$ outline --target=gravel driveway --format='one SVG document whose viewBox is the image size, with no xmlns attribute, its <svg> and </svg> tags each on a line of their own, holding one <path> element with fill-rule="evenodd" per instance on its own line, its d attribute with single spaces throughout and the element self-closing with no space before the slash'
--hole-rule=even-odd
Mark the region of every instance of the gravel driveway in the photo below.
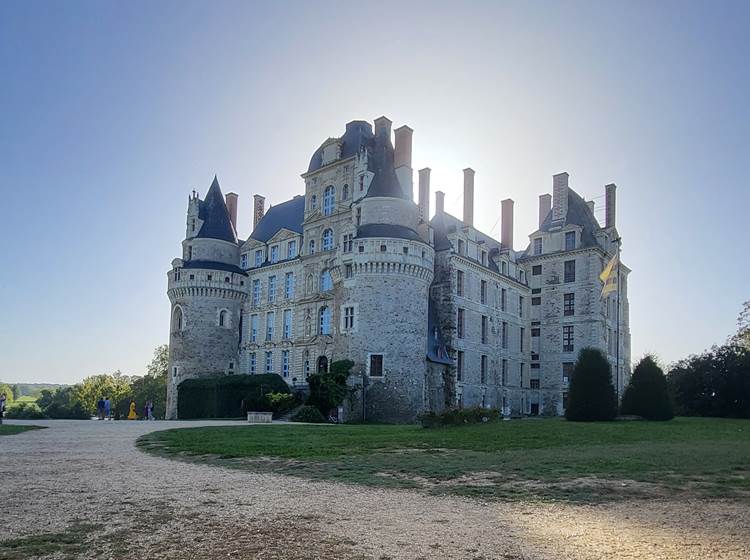
<svg viewBox="0 0 750 560">
<path fill-rule="evenodd" d="M 480 559 L 750 559 L 750 504 L 734 501 L 633 501 L 594 506 L 559 504 L 487 503 L 452 497 L 433 497 L 407 490 L 381 490 L 191 464 L 147 455 L 134 448 L 135 439 L 147 431 L 220 423 L 216 422 L 148 422 L 36 421 L 49 428 L 0 438 L 0 480 L 2 512 L 0 519 L 0 558 L 14 558 L 11 545 L 29 536 L 59 533 L 78 535 L 82 548 L 54 552 L 50 557 L 104 558 L 145 557 L 154 559 L 231 558 L 283 559 L 322 558 L 349 559 L 443 558 Z"/>
</svg>

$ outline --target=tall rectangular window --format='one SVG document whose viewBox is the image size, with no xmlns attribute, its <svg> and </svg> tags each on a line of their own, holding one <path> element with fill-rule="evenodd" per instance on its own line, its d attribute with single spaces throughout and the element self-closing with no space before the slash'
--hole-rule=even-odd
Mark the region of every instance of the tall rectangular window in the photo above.
<svg viewBox="0 0 750 560">
<path fill-rule="evenodd" d="M 255 251 L 254 259 L 254 263 L 255 267 L 259 267 L 262 265 L 263 259 L 263 249 L 259 249 Z"/>
<path fill-rule="evenodd" d="M 525 327 L 521 327 L 520 330 L 520 352 L 524 352 Z"/>
<path fill-rule="evenodd" d="M 508 323 L 503 321 L 502 326 L 501 338 L 502 348 L 503 348 L 507 349 L 508 345 Z"/>
<path fill-rule="evenodd" d="M 290 240 L 287 244 L 287 258 L 289 259 L 293 258 L 297 256 L 297 241 L 295 240 Z"/>
<path fill-rule="evenodd" d="M 540 380 L 538 379 L 530 379 L 529 381 L 529 385 L 530 389 L 536 389 L 536 390 L 540 389 Z"/>
<path fill-rule="evenodd" d="M 287 350 L 283 350 L 282 353 L 282 373 L 284 378 L 287 378 L 289 375 L 289 351 Z"/>
<path fill-rule="evenodd" d="M 459 239 L 458 238 L 457 246 L 458 250 L 458 254 L 462 255 L 464 254 L 464 250 L 465 244 L 463 240 Z"/>
<path fill-rule="evenodd" d="M 487 266 L 487 252 L 483 250 L 481 252 L 481 257 L 480 261 L 483 266 Z"/>
<path fill-rule="evenodd" d="M 257 353 L 253 352 L 249 354 L 249 368 L 250 374 L 255 374 L 256 372 L 256 354 Z"/>
<path fill-rule="evenodd" d="M 542 238 L 535 238 L 534 241 L 534 255 L 538 255 L 542 254 L 543 250 L 543 242 Z"/>
<path fill-rule="evenodd" d="M 465 323 L 465 310 L 460 307 L 457 311 L 457 338 L 464 338 L 465 326 L 464 321 Z"/>
<path fill-rule="evenodd" d="M 488 340 L 488 316 L 481 316 L 481 344 L 487 344 Z"/>
<path fill-rule="evenodd" d="M 521 319 L 524 315 L 524 298 L 523 296 L 519 296 L 519 317 L 521 317 Z"/>
<path fill-rule="evenodd" d="M 508 364 L 507 359 L 502 359 L 501 372 L 502 381 L 502 385 L 505 386 L 508 384 Z"/>
<path fill-rule="evenodd" d="M 575 275 L 576 271 L 575 264 L 575 260 L 564 261 L 564 282 L 568 283 L 571 282 L 575 282 Z"/>
<path fill-rule="evenodd" d="M 266 315 L 266 341 L 271 341 L 274 335 L 274 331 L 275 313 L 273 312 L 268 312 Z"/>
<path fill-rule="evenodd" d="M 485 280 L 481 280 L 480 283 L 480 301 L 483 305 L 487 303 L 487 283 Z"/>
<path fill-rule="evenodd" d="M 278 262 L 279 254 L 279 249 L 278 245 L 275 245 L 271 247 L 270 255 L 270 259 L 271 263 L 275 263 Z"/>
<path fill-rule="evenodd" d="M 269 277 L 268 284 L 268 303 L 276 303 L 276 291 L 277 287 L 276 282 L 276 277 L 277 276 L 273 275 Z"/>
<path fill-rule="evenodd" d="M 292 272 L 287 272 L 285 275 L 285 299 L 293 299 L 294 295 L 294 290 L 295 286 L 294 275 Z"/>
<path fill-rule="evenodd" d="M 459 350 L 457 351 L 456 370 L 456 377 L 457 381 L 461 381 L 462 379 L 464 364 L 464 352 Z"/>
<path fill-rule="evenodd" d="M 353 234 L 347 234 L 343 236 L 343 238 L 342 251 L 346 253 L 348 252 L 352 252 L 353 240 Z"/>
<path fill-rule="evenodd" d="M 570 231 L 565 233 L 565 250 L 574 250 L 576 246 L 576 231 Z"/>
<path fill-rule="evenodd" d="M 564 325 L 563 328 L 563 352 L 574 352 L 574 329 L 573 325 Z"/>
<path fill-rule="evenodd" d="M 283 310 L 283 339 L 290 339 L 292 335 L 292 310 Z"/>
<path fill-rule="evenodd" d="M 481 355 L 480 360 L 480 384 L 487 384 L 488 361 L 488 357 L 485 355 Z"/>
<path fill-rule="evenodd" d="M 248 254 L 244 252 L 241 256 L 241 268 L 245 271 L 248 267 Z"/>
<path fill-rule="evenodd" d="M 353 277 L 353 265 L 349 263 L 348 262 L 345 266 L 344 271 L 344 275 L 346 279 L 349 279 Z"/>
<path fill-rule="evenodd" d="M 258 324 L 259 318 L 257 314 L 251 315 L 250 330 L 251 330 L 250 335 L 251 342 L 256 342 L 258 339 Z"/>
<path fill-rule="evenodd" d="M 565 293 L 564 296 L 564 316 L 573 316 L 575 311 L 575 293 Z"/>
<path fill-rule="evenodd" d="M 501 311 L 506 311 L 507 290 L 503 287 L 501 290 Z"/>
<path fill-rule="evenodd" d="M 383 354 L 370 354 L 369 365 L 369 376 L 374 377 L 383 377 Z"/>
<path fill-rule="evenodd" d="M 273 371 L 273 352 L 268 350 L 265 354 L 265 372 L 268 373 L 272 373 Z"/>
<path fill-rule="evenodd" d="M 564 362 L 562 365 L 562 381 L 565 383 L 569 383 L 574 369 L 575 363 L 573 362 Z"/>
<path fill-rule="evenodd" d="M 456 270 L 456 293 L 459 297 L 464 295 L 464 272 L 460 270 Z"/>
<path fill-rule="evenodd" d="M 348 330 L 352 329 L 354 326 L 354 307 L 350 306 L 349 307 L 345 307 L 344 312 L 344 328 Z"/>
<path fill-rule="evenodd" d="M 260 303 L 261 289 L 260 280 L 254 278 L 252 286 L 252 305 L 257 307 Z"/>
</svg>

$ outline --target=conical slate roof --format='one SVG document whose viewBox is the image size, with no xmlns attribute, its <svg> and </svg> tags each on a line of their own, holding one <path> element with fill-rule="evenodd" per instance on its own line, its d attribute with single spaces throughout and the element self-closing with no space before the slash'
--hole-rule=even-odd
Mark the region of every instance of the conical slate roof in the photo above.
<svg viewBox="0 0 750 560">
<path fill-rule="evenodd" d="M 218 239 L 234 243 L 237 243 L 236 233 L 232 225 L 227 207 L 216 176 L 215 176 L 211 185 L 203 201 L 201 202 L 199 210 L 199 217 L 203 222 L 202 226 L 196 237 Z"/>
<path fill-rule="evenodd" d="M 375 138 L 375 145 L 371 150 L 368 165 L 369 170 L 373 172 L 374 176 L 367 192 L 367 197 L 388 197 L 408 199 L 396 176 L 394 164 L 394 150 L 390 140 L 389 134 L 378 134 Z"/>
</svg>

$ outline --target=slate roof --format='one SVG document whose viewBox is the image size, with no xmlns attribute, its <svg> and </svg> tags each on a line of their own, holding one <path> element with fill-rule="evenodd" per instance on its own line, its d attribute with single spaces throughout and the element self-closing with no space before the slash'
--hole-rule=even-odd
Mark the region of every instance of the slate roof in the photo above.
<svg viewBox="0 0 750 560">
<path fill-rule="evenodd" d="M 297 233 L 303 233 L 302 225 L 304 218 L 304 214 L 305 200 L 304 196 L 299 195 L 290 200 L 269 208 L 249 237 L 262 242 L 266 242 L 270 239 L 280 230 L 284 228 Z"/>
<path fill-rule="evenodd" d="M 340 139 L 342 143 L 341 150 L 341 158 L 347 158 L 356 154 L 364 146 L 371 145 L 374 137 L 370 123 L 366 121 L 356 120 L 347 123 L 345 133 Z M 310 161 L 308 172 L 312 172 L 322 167 L 322 162 L 323 146 L 320 146 L 314 153 Z"/>
<path fill-rule="evenodd" d="M 196 237 L 199 238 L 207 238 L 218 239 L 234 243 L 237 243 L 236 231 L 232 225 L 227 207 L 216 176 L 215 176 L 204 200 L 200 202 L 199 209 L 199 218 L 204 221 Z"/>
<path fill-rule="evenodd" d="M 402 225 L 384 224 L 367 224 L 358 227 L 356 238 L 391 238 L 422 241 L 422 239 L 417 232 L 412 229 Z"/>
<path fill-rule="evenodd" d="M 427 359 L 434 363 L 449 365 L 453 365 L 454 361 L 450 357 L 447 352 L 442 332 L 439 326 L 436 303 L 430 296 L 428 303 L 428 334 Z"/>
<path fill-rule="evenodd" d="M 188 269 L 201 269 L 216 270 L 241 274 L 247 277 L 247 273 L 238 266 L 215 261 L 199 260 L 192 260 L 183 262 L 183 268 Z"/>
<path fill-rule="evenodd" d="M 601 228 L 591 209 L 584 199 L 568 186 L 568 211 L 562 226 L 573 224 L 582 227 L 581 238 L 581 246 L 586 247 L 595 246 L 596 242 L 594 233 Z M 551 209 L 540 226 L 539 231 L 549 232 L 552 226 L 552 211 Z"/>
<path fill-rule="evenodd" d="M 375 144 L 370 150 L 370 156 L 368 160 L 368 169 L 375 174 L 367 191 L 366 197 L 389 197 L 405 199 L 409 200 L 397 178 L 394 165 L 394 149 L 390 140 L 390 134 L 379 134 L 375 139 Z"/>
<path fill-rule="evenodd" d="M 430 222 L 434 230 L 434 242 L 436 251 L 445 250 L 453 247 L 447 236 L 450 227 L 454 227 L 459 228 L 464 227 L 463 221 L 445 212 L 435 214 Z M 483 242 L 482 246 L 488 253 L 488 257 L 496 256 L 503 248 L 502 243 L 474 228 L 475 234 L 477 241 Z M 493 258 L 488 258 L 488 266 L 492 271 L 500 272 Z"/>
</svg>

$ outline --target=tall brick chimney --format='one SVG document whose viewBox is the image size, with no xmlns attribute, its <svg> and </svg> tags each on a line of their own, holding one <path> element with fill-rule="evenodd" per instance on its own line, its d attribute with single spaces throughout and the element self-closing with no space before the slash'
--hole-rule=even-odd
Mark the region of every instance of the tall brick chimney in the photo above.
<svg viewBox="0 0 750 560">
<path fill-rule="evenodd" d="M 539 227 L 541 228 L 543 222 L 546 217 L 551 209 L 552 202 L 552 198 L 550 194 L 543 194 L 539 196 Z"/>
<path fill-rule="evenodd" d="M 514 221 L 513 213 L 514 201 L 511 199 L 506 199 L 501 202 L 501 242 L 504 247 L 513 250 L 513 219 Z"/>
<path fill-rule="evenodd" d="M 474 193 L 474 170 L 470 168 L 463 169 L 464 177 L 464 183 L 463 187 L 464 191 L 464 200 L 463 221 L 465 225 L 473 226 Z"/>
<path fill-rule="evenodd" d="M 555 175 L 553 175 L 553 196 L 552 221 L 562 221 L 567 217 L 568 203 L 568 189 L 569 175 L 566 171 Z"/>
<path fill-rule="evenodd" d="M 229 214 L 230 220 L 236 232 L 237 230 L 237 222 L 238 200 L 238 196 L 235 192 L 230 192 L 225 195 L 226 204 Z"/>
<path fill-rule="evenodd" d="M 435 208 L 436 215 L 444 213 L 444 203 L 445 193 L 441 191 L 436 191 L 435 195 L 436 197 L 436 210 Z"/>
<path fill-rule="evenodd" d="M 429 221 L 430 208 L 430 204 L 429 200 L 430 196 L 430 176 L 431 168 L 424 168 L 419 170 L 418 201 L 419 210 L 421 219 L 426 222 Z"/>
<path fill-rule="evenodd" d="M 375 130 L 375 136 L 382 136 L 387 137 L 390 141 L 391 129 L 392 121 L 384 116 L 382 116 L 374 120 Z"/>
<path fill-rule="evenodd" d="M 257 194 L 254 197 L 253 223 L 253 230 L 255 229 L 260 221 L 264 215 L 264 211 L 265 197 Z"/>
<path fill-rule="evenodd" d="M 403 190 L 410 200 L 413 200 L 413 181 L 412 158 L 412 142 L 413 130 L 409 127 L 405 125 L 395 130 L 394 159 L 394 164 L 396 175 Z"/>
<path fill-rule="evenodd" d="M 616 185 L 612 183 L 605 186 L 605 228 L 615 227 L 616 219 Z"/>
</svg>

